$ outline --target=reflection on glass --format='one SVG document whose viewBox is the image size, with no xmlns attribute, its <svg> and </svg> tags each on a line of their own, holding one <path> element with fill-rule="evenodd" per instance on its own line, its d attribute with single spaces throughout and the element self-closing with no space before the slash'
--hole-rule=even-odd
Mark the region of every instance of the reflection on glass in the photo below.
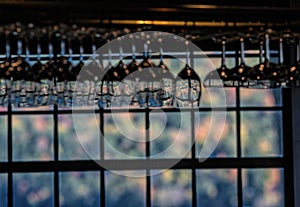
<svg viewBox="0 0 300 207">
<path fill-rule="evenodd" d="M 191 117 L 190 113 L 183 112 L 179 113 L 164 113 L 160 112 L 156 113 L 151 111 L 150 116 L 151 123 L 150 124 L 150 150 L 152 158 L 182 158 L 190 156 L 190 151 L 192 143 L 191 130 Z"/>
<path fill-rule="evenodd" d="M 241 106 L 254 106 L 258 107 L 258 106 L 262 107 L 277 106 L 281 106 L 282 104 L 281 88 L 275 89 L 254 89 L 240 88 L 240 96 Z"/>
<path fill-rule="evenodd" d="M 35 206 L 40 207 L 54 207 L 54 200 L 53 177 L 53 173 L 17 173 L 13 175 L 13 201 L 14 207 L 31 207 Z"/>
<path fill-rule="evenodd" d="M 237 199 L 237 169 L 216 169 L 218 170 L 196 170 L 197 190 L 197 207 L 219 207 L 223 206 L 230 207 L 234 207 L 238 206 Z"/>
<path fill-rule="evenodd" d="M 12 118 L 13 130 L 12 128 L 13 136 L 12 135 L 13 143 L 13 160 L 18 161 L 44 161 L 53 159 L 53 153 L 52 149 L 53 145 L 53 117 L 45 115 L 31 115 L 27 116 L 21 115 L 14 115 Z"/>
<path fill-rule="evenodd" d="M 7 206 L 7 184 L 8 186 L 7 181 L 7 174 L 0 174 L 0 197 L 1 205 L 3 205 L 5 207 Z"/>
<path fill-rule="evenodd" d="M 163 206 L 192 207 L 192 197 L 191 174 L 191 170 L 168 170 L 162 173 L 152 176 L 151 183 L 151 200 L 152 206 L 158 207 Z"/>
<path fill-rule="evenodd" d="M 0 161 L 7 161 L 7 117 L 5 116 L 0 116 L 0 127 L 1 125 L 0 132 Z"/>
<path fill-rule="evenodd" d="M 280 207 L 284 206 L 284 200 L 283 169 L 245 169 L 242 171 L 243 195 L 243 206 L 252 207 L 262 206 L 265 207 Z"/>
<path fill-rule="evenodd" d="M 145 158 L 145 143 L 146 137 L 145 122 L 145 118 L 143 113 L 113 113 L 104 115 L 105 123 L 104 132 L 105 144 L 104 148 L 105 152 L 105 159 L 128 159 Z"/>
<path fill-rule="evenodd" d="M 145 177 L 140 177 L 138 178 L 129 176 L 125 176 L 108 172 L 107 172 L 105 176 L 105 181 L 106 195 L 105 193 L 106 205 L 108 207 L 121 207 L 119 206 L 125 207 L 142 206 L 146 206 L 146 181 Z M 139 174 L 142 172 L 132 171 L 125 172 L 120 172 L 121 174 L 125 173 L 126 174 Z"/>
<path fill-rule="evenodd" d="M 60 207 L 78 206 L 85 207 L 89 207 L 100 206 L 100 176 L 99 172 L 60 172 L 60 185 L 59 183 L 60 190 L 60 194 L 59 198 L 60 202 Z"/>
<path fill-rule="evenodd" d="M 213 142 L 217 144 L 216 147 L 210 156 L 211 157 L 236 157 L 236 120 L 234 112 L 227 112 L 227 116 L 223 115 L 226 120 L 218 120 L 216 123 L 216 127 L 212 125 L 213 114 L 210 112 L 197 112 L 195 115 L 195 130 L 196 152 L 196 156 L 199 156 L 199 154 L 202 149 L 204 142 L 208 139 L 214 139 Z M 219 131 L 223 128 L 222 132 Z"/>
<path fill-rule="evenodd" d="M 94 132 L 99 130 L 99 121 L 92 116 L 77 114 L 71 115 L 59 115 L 58 123 L 59 143 L 59 159 L 64 160 L 82 160 L 95 159 L 99 159 L 100 155 L 100 145 L 99 134 Z M 77 120 L 82 120 L 79 126 L 74 127 L 73 117 Z"/>
<path fill-rule="evenodd" d="M 252 111 L 250 112 L 241 112 L 241 134 L 242 152 L 242 156 L 249 157 L 255 157 L 268 156 L 266 157 L 275 156 L 282 156 L 282 112 L 262 111 Z"/>
</svg>

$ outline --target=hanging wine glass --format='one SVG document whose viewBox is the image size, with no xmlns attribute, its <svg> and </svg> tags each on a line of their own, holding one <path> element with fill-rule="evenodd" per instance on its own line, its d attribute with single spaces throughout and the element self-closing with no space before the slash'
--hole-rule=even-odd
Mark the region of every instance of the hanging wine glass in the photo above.
<svg viewBox="0 0 300 207">
<path fill-rule="evenodd" d="M 250 80 L 255 81 L 253 85 L 253 87 L 262 88 L 269 88 L 274 87 L 274 82 L 270 80 L 271 74 L 274 69 L 276 70 L 276 64 L 270 62 L 270 39 L 269 34 L 265 34 L 264 40 L 262 36 L 260 39 L 260 62 L 258 65 L 254 66 L 252 70 L 249 72 L 249 76 Z M 265 41 L 265 58 L 263 62 L 263 45 Z"/>
<path fill-rule="evenodd" d="M 181 70 L 175 79 L 175 84 L 176 90 L 175 94 L 176 103 L 177 107 L 188 107 L 192 108 L 195 107 L 199 107 L 201 94 L 201 81 L 199 77 L 195 71 L 190 67 L 190 63 L 189 52 L 187 52 L 187 58 L 185 67 Z"/>
<path fill-rule="evenodd" d="M 127 70 L 127 66 L 123 61 L 123 50 L 121 46 L 119 50 L 120 56 L 119 60 L 115 66 L 111 67 L 108 71 L 108 76 L 110 77 L 111 85 L 111 89 L 110 93 L 111 99 L 110 97 L 111 102 L 111 106 L 115 107 L 119 107 L 123 105 L 123 85 L 122 81 L 126 75 L 126 70 L 128 74 L 130 72 Z"/>
<path fill-rule="evenodd" d="M 288 35 L 286 39 L 287 39 L 288 53 L 289 62 L 288 64 L 287 79 L 290 84 L 298 84 L 300 75 L 299 74 L 300 60 L 299 62 L 300 56 L 300 46 L 299 39 L 296 39 Z"/>
<path fill-rule="evenodd" d="M 111 49 L 109 49 L 108 54 L 108 63 L 103 72 L 101 72 L 102 77 L 99 81 L 97 85 L 98 106 L 100 108 L 110 107 L 110 100 L 111 96 L 110 95 L 111 91 L 110 87 L 110 81 L 111 77 L 109 77 L 109 72 L 108 74 L 109 68 L 110 70 L 112 66 L 111 59 L 112 54 L 111 53 Z M 105 75 L 102 75 L 103 74 Z"/>
<path fill-rule="evenodd" d="M 147 108 L 149 105 L 149 98 L 150 94 L 149 90 L 150 86 L 151 73 L 149 72 L 149 68 L 154 67 L 155 67 L 152 61 L 149 56 L 148 48 L 147 44 L 144 44 L 143 61 L 139 64 L 138 69 L 134 74 L 135 80 L 135 88 L 136 94 L 135 94 L 137 102 L 140 107 Z"/>
<path fill-rule="evenodd" d="M 231 84 L 228 84 L 229 77 L 230 71 L 227 67 L 225 61 L 226 63 L 226 38 L 224 37 L 223 36 L 221 41 L 222 51 L 221 66 L 220 68 L 213 71 L 206 76 L 205 80 L 205 84 L 209 86 L 228 86 L 226 85 L 231 86 Z"/>
<path fill-rule="evenodd" d="M 63 40 L 61 43 L 61 56 L 58 61 L 55 73 L 55 88 L 56 92 L 55 93 L 57 96 L 57 104 L 61 107 L 67 106 L 66 105 L 67 97 L 69 97 L 68 93 L 67 95 L 66 84 L 66 79 L 69 72 L 72 68 L 72 65 L 64 55 L 65 55 L 65 51 L 64 42 Z"/>
<path fill-rule="evenodd" d="M 83 62 L 81 60 L 77 65 L 73 66 L 75 65 L 70 66 L 70 71 L 66 71 L 66 94 L 67 99 L 66 104 L 68 106 L 76 106 L 81 104 L 81 100 L 77 97 L 81 97 L 80 87 L 76 87 L 76 85 L 77 77 L 80 71 L 82 66 L 83 66 Z M 69 58 L 68 62 L 73 63 L 73 51 L 71 46 L 69 49 Z"/>
<path fill-rule="evenodd" d="M 298 36 L 297 41 L 297 52 L 296 56 L 297 62 L 297 67 L 296 72 L 295 72 L 297 77 L 295 78 L 296 82 L 296 86 L 299 86 L 300 84 L 300 79 L 299 81 L 300 77 L 300 40 Z"/>
<path fill-rule="evenodd" d="M 160 98 L 162 101 L 162 105 L 165 106 L 169 106 L 169 107 L 174 105 L 174 95 L 175 87 L 174 89 L 175 81 L 173 76 L 170 72 L 169 69 L 163 60 L 163 52 L 161 47 L 160 56 L 160 61 L 157 67 L 157 68 L 161 69 L 159 71 L 158 77 L 159 76 L 161 80 L 161 89 Z"/>
<path fill-rule="evenodd" d="M 246 80 L 249 72 L 251 69 L 251 67 L 247 66 L 245 63 L 245 46 L 244 39 L 242 36 L 239 40 L 240 44 L 240 64 L 238 65 L 234 68 L 230 70 L 229 79 L 235 82 L 236 81 L 238 81 L 238 84 L 233 84 L 234 86 L 238 86 L 242 85 L 243 86 L 247 86 Z"/>
<path fill-rule="evenodd" d="M 11 91 L 12 71 L 10 56 L 10 49 L 8 44 L 7 43 L 5 47 L 6 53 L 6 58 L 3 63 L 0 64 L 0 87 L 0 105 L 3 106 L 7 106 L 11 101 L 11 99 L 10 95 Z"/>
<path fill-rule="evenodd" d="M 284 65 L 283 47 L 283 38 L 279 38 L 279 42 L 278 57 L 278 64 L 271 72 L 270 76 L 270 80 L 274 82 L 274 87 L 286 86 L 286 80 L 285 80 L 287 76 L 287 68 L 285 64 Z"/>
<path fill-rule="evenodd" d="M 48 61 L 45 65 L 41 63 L 40 58 L 40 46 L 38 43 L 38 47 L 37 62 L 32 66 L 33 72 L 34 70 L 37 74 L 38 72 L 39 83 L 39 87 L 38 89 L 39 93 L 37 101 L 37 105 L 39 106 L 43 106 L 50 105 L 51 103 L 51 98 L 53 86 L 53 70 L 54 64 L 51 64 L 51 61 Z"/>
<path fill-rule="evenodd" d="M 53 55 L 51 47 L 51 43 L 48 43 L 49 51 L 49 59 L 43 66 L 40 71 L 40 75 L 39 76 L 41 80 L 40 99 L 40 105 L 48 105 L 46 104 L 52 105 L 57 104 L 57 96 L 58 96 L 56 88 L 55 89 L 56 83 L 56 79 L 55 77 L 57 69 L 57 65 L 56 65 L 54 60 L 53 59 Z"/>
<path fill-rule="evenodd" d="M 22 51 L 22 45 L 21 41 L 18 41 L 18 54 L 17 58 L 14 59 L 11 64 L 11 68 L 8 69 L 13 71 L 12 72 L 13 81 L 12 86 L 12 95 L 11 93 L 12 103 L 13 103 L 15 107 L 25 107 L 27 106 L 26 99 L 26 83 L 24 79 L 25 77 L 30 78 L 26 74 L 30 67 L 30 65 L 21 57 Z"/>
<path fill-rule="evenodd" d="M 135 76 L 139 66 L 137 61 L 136 60 L 135 47 L 136 46 L 132 45 L 132 59 L 130 63 L 128 64 L 126 69 L 125 70 L 125 78 L 124 76 L 122 80 L 123 84 L 123 100 L 125 105 L 139 106 L 138 105 L 138 101 L 135 95 L 136 94 L 135 85 Z"/>
<path fill-rule="evenodd" d="M 152 54 L 151 50 L 150 49 L 148 53 L 149 61 L 152 64 L 151 67 L 147 67 L 143 69 L 147 74 L 146 75 L 148 78 L 148 82 L 147 105 L 153 107 L 160 107 L 163 105 L 161 95 L 162 97 L 162 82 L 160 68 L 156 67 L 152 61 L 151 53 Z"/>
<path fill-rule="evenodd" d="M 256 85 L 256 81 L 262 79 L 264 75 L 263 72 L 263 59 L 264 51 L 263 49 L 264 45 L 264 41 L 263 36 L 260 36 L 259 39 L 259 65 L 255 67 L 252 68 L 249 72 L 248 81 L 249 85 L 247 86 L 251 87 L 255 87 Z"/>
<path fill-rule="evenodd" d="M 2 63 L 0 65 L 0 106 L 4 106 L 5 100 L 7 95 L 6 84 L 5 71 L 6 73 L 5 69 L 5 65 L 6 64 Z"/>
<path fill-rule="evenodd" d="M 38 79 L 36 71 L 34 71 L 32 67 L 31 68 L 29 64 L 29 67 L 27 68 L 26 75 L 24 78 L 25 83 L 26 100 L 27 106 L 31 107 L 36 106 L 37 102 L 36 103 L 37 98 L 36 100 L 37 93 L 36 95 L 36 90 L 39 86 L 37 83 L 37 79 Z M 29 58 L 29 51 L 27 46 L 26 49 L 26 57 L 25 61 L 28 65 L 30 61 Z"/>
</svg>

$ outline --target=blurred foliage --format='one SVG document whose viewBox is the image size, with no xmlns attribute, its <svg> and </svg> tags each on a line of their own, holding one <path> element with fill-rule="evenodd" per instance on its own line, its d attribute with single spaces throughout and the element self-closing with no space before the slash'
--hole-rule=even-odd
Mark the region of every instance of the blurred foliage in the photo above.
<svg viewBox="0 0 300 207">
<path fill-rule="evenodd" d="M 95 119 L 93 116 L 77 114 L 71 115 L 59 115 L 58 123 L 59 145 L 59 160 L 79 160 L 100 159 L 100 142 L 99 137 L 95 131 L 99 130 L 99 120 Z M 76 120 L 80 120 L 80 127 L 75 128 L 73 118 L 76 118 Z"/>
<path fill-rule="evenodd" d="M 2 205 L 6 207 L 7 205 L 7 174 L 2 174 L 1 172 L 0 177 L 0 199 L 1 203 L 0 201 L 1 205 Z"/>
<path fill-rule="evenodd" d="M 213 207 L 218 207 L 222 206 L 231 207 L 238 206 L 237 201 L 237 169 L 219 169 L 213 170 L 196 170 L 197 180 L 197 201 L 198 207 L 204 207 L 208 206 Z"/>
<path fill-rule="evenodd" d="M 151 186 L 152 206 L 157 207 L 163 206 L 168 207 L 176 206 L 179 207 L 192 207 L 192 193 L 191 178 L 192 178 L 191 174 L 191 170 L 168 170 L 162 173 L 154 175 L 151 178 L 152 181 Z"/>
<path fill-rule="evenodd" d="M 106 206 L 113 207 L 117 207 L 121 206 L 123 207 L 142 206 L 146 205 L 146 177 L 132 177 L 124 176 L 117 174 L 118 172 L 113 173 L 109 172 L 106 172 L 105 177 L 105 184 L 106 190 L 105 195 L 106 201 Z M 132 174 L 139 174 L 143 172 L 132 172 L 126 171 L 128 172 L 121 172 L 119 173 Z"/>
<path fill-rule="evenodd" d="M 100 179 L 99 181 L 100 173 L 98 172 L 60 172 L 60 196 L 59 198 L 61 207 L 81 206 L 88 207 L 100 206 Z"/>
<path fill-rule="evenodd" d="M 284 202 L 283 169 L 274 169 L 247 169 L 243 170 L 243 201 L 245 207 L 254 207 L 258 206 L 267 207 L 280 207 L 284 206 Z"/>
<path fill-rule="evenodd" d="M 281 121 L 282 119 L 281 112 L 265 111 L 253 111 L 249 112 L 241 112 L 241 123 L 242 155 L 248 157 L 257 157 L 282 156 L 282 125 Z M 249 123 L 258 123 L 253 126 L 249 125 Z"/>
<path fill-rule="evenodd" d="M 14 206 L 31 207 L 52 207 L 54 203 L 53 182 L 54 184 L 53 173 L 17 173 L 13 175 L 13 198 Z"/>
<path fill-rule="evenodd" d="M 105 120 L 104 126 L 105 147 L 104 145 L 105 155 L 104 153 L 105 159 L 137 159 L 145 157 L 145 144 L 146 138 L 145 121 L 145 117 L 143 113 L 122 113 L 118 114 L 114 113 L 112 114 L 105 114 L 104 118 Z"/>
<path fill-rule="evenodd" d="M 181 112 L 179 113 L 156 113 L 150 114 L 150 118 L 151 122 L 150 127 L 150 141 L 151 139 L 150 147 L 150 151 L 152 158 L 158 159 L 171 158 L 175 158 L 179 159 L 183 158 L 187 158 L 191 156 L 190 151 L 192 145 L 191 128 L 191 113 Z M 166 120 L 160 121 L 163 119 L 162 116 L 164 116 Z"/>
<path fill-rule="evenodd" d="M 18 161 L 31 161 L 42 160 L 44 161 L 49 160 L 53 160 L 53 117 L 50 115 L 25 115 L 27 116 L 19 115 L 12 116 L 13 131 L 12 129 L 13 149 L 13 160 Z"/>
</svg>

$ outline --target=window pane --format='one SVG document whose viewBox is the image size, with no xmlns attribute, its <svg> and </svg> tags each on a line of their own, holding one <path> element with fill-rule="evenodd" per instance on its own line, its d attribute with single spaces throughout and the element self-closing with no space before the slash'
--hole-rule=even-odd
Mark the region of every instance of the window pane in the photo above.
<svg viewBox="0 0 300 207">
<path fill-rule="evenodd" d="M 7 116 L 0 116 L 0 127 L 1 125 L 0 132 L 0 161 L 7 161 L 7 138 L 8 140 L 7 135 Z"/>
<path fill-rule="evenodd" d="M 150 140 L 151 154 L 152 158 L 179 158 L 190 157 L 190 152 L 192 140 L 191 133 L 191 114 L 187 112 L 175 113 L 166 113 L 157 111 L 159 113 L 151 112 L 150 115 Z"/>
<path fill-rule="evenodd" d="M 190 207 L 192 206 L 192 201 L 191 170 L 168 170 L 160 174 L 157 174 L 151 177 L 151 192 L 152 206 L 155 207 L 165 206 Z"/>
<path fill-rule="evenodd" d="M 16 161 L 23 161 L 52 160 L 53 158 L 53 117 L 49 115 L 15 115 L 12 117 L 13 131 L 13 159 Z"/>
<path fill-rule="evenodd" d="M 7 207 L 7 184 L 8 186 L 7 181 L 7 174 L 0 174 L 0 204 L 1 202 L 0 206 Z"/>
<path fill-rule="evenodd" d="M 250 111 L 248 112 L 241 112 L 241 131 L 242 151 L 242 155 L 246 157 L 275 156 L 282 156 L 282 112 L 266 111 Z"/>
<path fill-rule="evenodd" d="M 143 113 L 112 113 L 110 114 L 105 114 L 104 118 L 105 120 L 104 127 L 105 147 L 105 159 L 130 159 L 145 158 L 145 140 L 146 136 L 145 123 L 145 117 Z"/>
<path fill-rule="evenodd" d="M 284 194 L 283 173 L 283 169 L 245 169 L 241 172 L 243 172 L 243 181 L 242 179 L 243 187 L 243 207 L 255 207 L 259 206 L 270 207 L 284 207 Z"/>
<path fill-rule="evenodd" d="M 237 157 L 236 150 L 236 116 L 235 112 L 213 112 L 217 114 L 213 114 L 210 112 L 196 112 L 195 115 L 195 130 L 196 152 L 196 156 L 201 156 L 199 152 L 203 149 L 205 141 L 208 147 L 215 146 L 210 157 Z M 213 119 L 218 120 L 213 122 Z M 221 131 L 222 127 L 224 129 Z"/>
<path fill-rule="evenodd" d="M 99 159 L 100 155 L 100 142 L 99 133 L 95 133 L 95 131 L 100 132 L 99 125 L 99 118 L 95 119 L 95 117 L 93 116 L 78 114 L 74 114 L 72 115 L 59 115 L 58 125 L 59 141 L 59 160 L 80 160 Z M 82 120 L 79 127 L 75 128 L 73 118 L 76 118 L 76 120 Z"/>
<path fill-rule="evenodd" d="M 105 196 L 106 200 L 106 207 L 121 207 L 146 206 L 146 200 L 145 196 L 146 186 L 146 177 L 131 177 L 130 175 L 140 174 L 144 172 L 140 172 L 134 171 L 119 172 L 119 175 L 117 171 L 114 173 L 108 171 L 105 175 L 105 180 L 106 180 L 105 184 L 106 192 Z M 127 176 L 123 176 L 126 174 Z"/>
<path fill-rule="evenodd" d="M 100 206 L 100 172 L 60 172 L 60 194 L 59 198 L 60 202 L 60 207 L 78 206 L 83 207 L 89 207 Z"/>
<path fill-rule="evenodd" d="M 53 178 L 53 173 L 17 173 L 13 175 L 13 201 L 14 207 L 34 207 L 32 206 L 41 207 L 54 207 L 54 201 Z"/>
<path fill-rule="evenodd" d="M 253 89 L 241 88 L 240 91 L 240 96 L 241 106 L 262 106 L 260 107 L 281 106 L 282 104 L 281 88 L 275 89 Z"/>
<path fill-rule="evenodd" d="M 236 106 L 236 89 L 232 87 L 225 88 L 219 87 L 221 88 L 215 87 L 206 87 L 208 88 L 203 88 L 201 97 L 200 102 L 200 107 L 232 107 Z"/>
<path fill-rule="evenodd" d="M 197 173 L 196 177 L 197 183 L 197 207 L 205 207 L 207 206 L 212 207 L 218 207 L 222 206 L 231 207 L 238 205 L 237 200 L 237 169 L 221 169 L 223 170 L 217 169 L 213 170 L 197 170 L 196 173 Z"/>
</svg>

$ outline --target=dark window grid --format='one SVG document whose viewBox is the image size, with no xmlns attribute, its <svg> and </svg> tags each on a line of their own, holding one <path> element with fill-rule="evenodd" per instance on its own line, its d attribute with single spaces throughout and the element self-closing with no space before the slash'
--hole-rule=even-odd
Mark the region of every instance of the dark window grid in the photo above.
<svg viewBox="0 0 300 207">
<path fill-rule="evenodd" d="M 12 207 L 13 203 L 12 192 L 12 173 L 17 172 L 54 172 L 54 186 L 55 206 L 59 206 L 59 182 L 58 173 L 64 171 L 77 171 L 100 170 L 101 190 L 101 206 L 105 206 L 105 183 L 104 175 L 105 169 L 100 166 L 93 161 L 59 161 L 58 156 L 58 114 L 72 113 L 72 110 L 60 110 L 56 107 L 51 111 L 24 111 L 25 113 L 18 111 L 12 111 L 12 107 L 8 105 L 8 110 L 1 113 L 7 115 L 8 125 L 8 163 L 1 163 L 2 167 L 1 172 L 8 172 L 8 205 Z M 236 89 L 237 106 L 228 108 L 218 108 L 182 109 L 182 111 L 190 111 L 192 115 L 192 123 L 195 116 L 195 112 L 200 111 L 223 110 L 236 111 L 237 125 L 237 158 L 208 158 L 205 163 L 200 163 L 195 156 L 195 146 L 192 147 L 192 159 L 183 159 L 171 168 L 174 169 L 192 169 L 192 182 L 195 183 L 195 177 L 194 173 L 196 169 L 234 168 L 238 169 L 238 187 L 238 200 L 239 206 L 242 206 L 242 187 L 241 170 L 244 168 L 283 168 L 285 173 L 285 188 L 290 188 L 292 181 L 288 173 L 291 172 L 290 158 L 286 155 L 290 148 L 291 143 L 287 143 L 288 139 L 284 139 L 284 149 L 283 158 L 241 158 L 240 128 L 240 111 L 262 111 L 266 110 L 279 111 L 284 111 L 284 120 L 288 120 L 290 113 L 289 108 L 289 99 L 285 97 L 290 94 L 284 89 L 283 96 L 284 103 L 282 107 L 239 107 L 239 89 Z M 47 162 L 14 162 L 12 159 L 12 115 L 17 114 L 42 114 L 40 113 L 53 114 L 54 122 L 54 160 Z M 148 172 L 152 169 L 163 169 L 172 159 L 155 160 L 151 159 L 143 160 L 104 160 L 104 150 L 103 137 L 101 137 L 100 148 L 101 153 L 100 162 L 110 163 L 111 169 L 120 170 L 124 169 L 117 166 L 127 166 L 126 162 L 130 163 L 135 162 L 135 169 L 146 169 Z M 112 111 L 108 109 L 95 110 L 100 115 L 101 124 L 100 129 L 103 134 L 104 131 L 104 114 Z M 151 181 L 151 177 L 147 176 L 147 192 L 146 199 L 147 206 L 151 206 L 151 196 L 150 191 Z M 146 127 L 149 128 L 149 114 L 152 109 L 134 109 L 129 111 L 132 113 L 144 111 L 146 114 Z M 192 183 L 193 201 L 193 206 L 196 206 L 196 185 Z M 289 122 L 283 122 L 284 137 L 288 136 Z M 289 195 L 285 195 L 286 206 L 292 206 L 289 197 Z M 147 141 L 146 154 L 150 156 L 150 142 Z M 176 112 L 181 111 L 178 109 L 162 109 L 166 112 Z M 194 137 L 194 129 L 192 124 L 191 130 L 192 132 L 192 140 Z M 287 166 L 286 160 L 290 163 Z M 125 112 L 120 109 L 120 113 Z M 83 113 L 81 110 L 76 112 Z M 133 170 L 131 168 L 127 170 Z M 149 141 L 149 133 L 148 138 Z"/>
<path fill-rule="evenodd" d="M 137 160 L 104 160 L 104 113 L 111 113 L 111 109 L 83 110 L 61 110 L 55 105 L 53 110 L 45 111 L 13 111 L 10 104 L 6 111 L 0 112 L 0 115 L 7 115 L 8 127 L 8 147 L 8 162 L 1 163 L 2 167 L 0 171 L 8 173 L 8 206 L 13 206 L 12 172 L 54 172 L 54 186 L 55 206 L 59 206 L 59 178 L 58 173 L 65 171 L 88 171 L 93 170 L 100 171 L 101 193 L 101 206 L 105 206 L 105 169 L 95 162 L 90 160 L 78 161 L 59 161 L 58 156 L 58 114 L 85 113 L 90 113 L 92 112 L 99 113 L 101 134 L 100 141 L 100 158 L 97 162 L 105 162 L 105 166 L 110 166 L 110 169 L 121 170 L 127 170 L 118 166 L 132 166 L 132 162 L 135 162 L 134 169 L 146 169 L 148 173 L 152 169 L 162 169 L 173 159 L 167 159 L 159 160 L 155 159 Z M 182 159 L 170 169 L 192 169 L 192 202 L 193 206 L 197 206 L 196 191 L 196 169 L 219 169 L 234 168 L 238 170 L 237 180 L 238 198 L 238 206 L 242 207 L 243 203 L 242 197 L 242 177 L 241 172 L 243 168 L 283 168 L 284 172 L 285 192 L 293 192 L 293 180 L 291 175 L 293 171 L 291 131 L 290 90 L 286 89 L 283 90 L 283 106 L 269 107 L 240 107 L 240 97 L 239 88 L 236 89 L 236 107 L 227 107 L 209 108 L 201 107 L 198 109 L 161 109 L 165 112 L 170 112 L 191 111 L 192 124 L 195 116 L 195 112 L 199 111 L 208 112 L 213 110 L 220 111 L 236 111 L 237 158 L 208 158 L 204 163 L 200 163 L 195 155 L 195 144 L 191 148 L 192 159 Z M 283 157 L 265 158 L 241 158 L 240 117 L 242 111 L 265 111 L 283 111 L 283 148 Z M 46 162 L 13 162 L 12 157 L 12 115 L 28 115 L 31 114 L 52 114 L 54 121 L 54 160 Z M 115 110 L 114 112 L 145 112 L 145 127 L 149 129 L 149 114 L 151 109 L 123 109 Z M 147 175 L 146 186 L 146 206 L 151 206 L 151 177 Z M 285 193 L 285 206 L 293 206 L 293 194 Z M 146 155 L 150 156 L 150 142 L 146 142 Z M 194 141 L 194 126 L 192 125 L 191 130 L 191 137 Z M 227 57 L 236 57 L 236 54 L 226 54 Z M 212 54 L 208 57 L 219 57 L 219 55 Z M 255 54 L 246 54 L 250 57 L 258 56 Z M 149 133 L 146 133 L 146 140 L 149 140 Z M 128 170 L 133 170 L 132 167 Z"/>
</svg>

